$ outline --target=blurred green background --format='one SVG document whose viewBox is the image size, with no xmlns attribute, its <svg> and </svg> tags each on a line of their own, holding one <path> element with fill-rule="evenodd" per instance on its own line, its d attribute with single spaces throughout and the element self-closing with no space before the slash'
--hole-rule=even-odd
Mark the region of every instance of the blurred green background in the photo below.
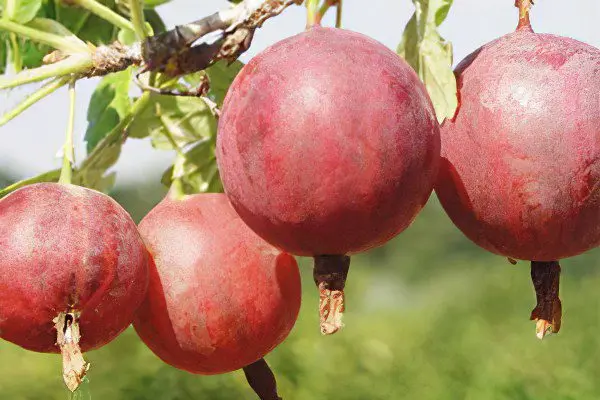
<svg viewBox="0 0 600 400">
<path fill-rule="evenodd" d="M 523 261 L 512 267 L 506 259 L 487 253 L 472 244 L 450 223 L 434 195 L 427 206 L 408 230 L 382 248 L 353 258 L 347 289 L 346 329 L 331 337 L 322 337 L 318 330 L 317 295 L 312 279 L 310 259 L 300 259 L 304 282 L 304 297 L 300 318 L 290 337 L 267 358 L 277 376 L 281 394 L 285 400 L 446 399 L 490 400 L 551 399 L 600 399 L 600 338 L 599 289 L 600 285 L 600 250 L 563 262 L 562 296 L 564 316 L 562 332 L 541 342 L 534 336 L 534 324 L 528 320 L 535 298 L 529 278 L 529 265 Z M 209 377 L 192 375 L 165 365 L 139 341 L 131 329 L 106 347 L 86 354 L 92 365 L 89 375 L 92 399 L 115 400 L 255 399 L 241 372 Z M 0 399 L 14 400 L 69 399 L 61 378 L 60 357 L 29 352 L 3 341 L 0 345 Z M 139 220 L 165 193 L 160 187 L 148 184 L 114 192 L 113 196 Z M 11 180 L 0 176 L 0 185 Z"/>
</svg>

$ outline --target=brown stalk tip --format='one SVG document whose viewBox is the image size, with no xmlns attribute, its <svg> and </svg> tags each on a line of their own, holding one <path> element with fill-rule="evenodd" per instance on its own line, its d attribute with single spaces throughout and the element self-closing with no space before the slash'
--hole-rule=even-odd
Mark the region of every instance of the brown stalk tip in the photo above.
<svg viewBox="0 0 600 400">
<path fill-rule="evenodd" d="M 263 358 L 243 368 L 244 373 L 249 384 L 254 391 L 261 400 L 282 400 L 282 398 L 278 396 L 275 377 L 272 371 L 264 359 Z"/>
<path fill-rule="evenodd" d="M 528 31 L 533 32 L 530 21 L 529 12 L 531 7 L 534 3 L 534 0 L 515 0 L 515 5 L 519 10 L 519 22 L 517 27 L 517 31 L 524 30 Z"/>
<path fill-rule="evenodd" d="M 559 332 L 561 326 L 562 310 L 562 305 L 559 296 L 559 285 L 561 268 L 558 261 L 543 262 L 531 261 L 531 277 L 536 292 L 537 304 L 531 314 L 530 320 L 536 321 L 536 335 L 539 339 L 543 339 L 546 335 Z"/>
<path fill-rule="evenodd" d="M 322 255 L 314 257 L 314 265 L 313 276 L 316 284 L 319 290 L 320 298 L 319 308 L 320 314 L 320 327 L 322 335 L 330 335 L 335 333 L 343 327 L 342 317 L 345 310 L 345 303 L 344 288 L 350 264 L 350 257 L 345 255 Z"/>
<path fill-rule="evenodd" d="M 61 313 L 53 320 L 57 334 L 57 340 L 56 344 L 60 347 L 63 361 L 63 378 L 66 385 L 72 393 L 79 387 L 89 368 L 89 364 L 84 359 L 79 344 L 81 336 L 79 330 L 79 313 Z"/>
</svg>

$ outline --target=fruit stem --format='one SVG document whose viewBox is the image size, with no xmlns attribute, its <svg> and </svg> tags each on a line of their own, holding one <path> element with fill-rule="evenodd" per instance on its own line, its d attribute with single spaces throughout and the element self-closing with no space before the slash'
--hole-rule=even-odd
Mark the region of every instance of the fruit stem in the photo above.
<svg viewBox="0 0 600 400">
<path fill-rule="evenodd" d="M 337 0 L 336 9 L 336 25 L 335 25 L 338 29 L 342 27 L 342 8 L 343 0 Z"/>
<path fill-rule="evenodd" d="M 543 339 L 548 333 L 558 333 L 561 326 L 562 308 L 561 301 L 559 297 L 559 286 L 561 269 L 558 261 L 543 262 L 531 261 L 531 278 L 536 292 L 537 304 L 531 314 L 530 320 L 536 321 L 536 335 L 539 339 Z"/>
<path fill-rule="evenodd" d="M 63 148 L 63 163 L 59 183 L 67 184 L 71 184 L 73 172 L 72 170 L 74 163 L 74 152 L 73 137 L 75 113 L 75 79 L 72 79 L 69 84 L 69 94 L 70 100 L 69 115 L 66 138 Z"/>
<path fill-rule="evenodd" d="M 314 26 L 320 26 L 322 19 L 331 6 L 336 6 L 337 9 L 336 14 L 336 28 L 341 28 L 342 4 L 342 0 L 325 0 L 323 4 L 319 8 L 320 0 L 306 0 L 307 14 L 307 21 L 306 30 Z"/>
<path fill-rule="evenodd" d="M 254 391 L 261 400 L 282 400 L 282 398 L 278 396 L 275 376 L 263 357 L 262 357 L 261 359 L 243 368 L 244 373 L 249 384 Z"/>
<path fill-rule="evenodd" d="M 78 321 L 79 317 L 79 313 L 70 312 L 68 313 L 61 313 L 53 320 L 55 328 L 57 331 L 57 344 L 60 348 L 63 361 L 63 379 L 68 389 L 73 392 L 77 389 L 85 376 L 89 368 L 89 364 L 84 359 L 79 344 L 81 338 Z"/>
<path fill-rule="evenodd" d="M 322 335 L 330 335 L 335 333 L 343 327 L 342 319 L 345 308 L 345 300 L 344 289 L 350 264 L 350 257 L 345 255 L 321 255 L 314 257 L 314 263 L 313 278 L 319 290 L 320 298 L 319 308 L 320 314 L 320 327 Z"/>
<path fill-rule="evenodd" d="M 307 30 L 314 26 L 319 26 L 321 22 L 321 17 L 319 14 L 319 4 L 320 0 L 306 0 L 307 16 L 306 28 Z"/>
<path fill-rule="evenodd" d="M 533 4 L 533 0 L 515 0 L 515 5 L 519 10 L 519 22 L 517 27 L 517 31 L 523 30 L 533 32 L 530 21 L 529 13 L 530 9 Z"/>
</svg>

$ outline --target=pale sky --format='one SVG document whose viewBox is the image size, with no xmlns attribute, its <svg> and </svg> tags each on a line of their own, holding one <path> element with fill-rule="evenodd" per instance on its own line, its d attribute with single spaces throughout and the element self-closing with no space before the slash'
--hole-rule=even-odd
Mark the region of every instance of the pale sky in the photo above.
<svg viewBox="0 0 600 400">
<path fill-rule="evenodd" d="M 60 166 L 60 160 L 55 157 L 64 140 L 68 105 L 66 93 L 64 89 L 42 101 L 8 124 L 0 129 L 0 169 L 19 179 L 37 174 Z M 446 21 L 441 27 L 442 35 L 453 43 L 455 54 L 455 64 L 468 54 L 486 42 L 514 30 L 517 22 L 517 10 L 514 6 L 514 0 L 454 0 L 454 4 Z M 600 0 L 538 0 L 532 11 L 532 24 L 535 31 L 551 33 L 572 37 L 600 48 L 600 30 L 597 25 L 600 14 Z M 361 32 L 378 40 L 390 48 L 395 49 L 405 25 L 413 11 L 412 0 L 344 0 L 343 28 Z M 141 180 L 158 179 L 172 160 L 173 155 L 168 152 L 152 150 L 148 140 L 132 140 L 127 141 L 117 167 L 117 185 L 125 185 Z M 305 7 L 291 6 L 281 15 L 268 21 L 255 37 L 252 47 L 242 58 L 244 62 L 274 42 L 299 32 L 305 27 Z M 168 28 L 202 17 L 227 6 L 226 0 L 174 0 L 158 9 Z M 84 158 L 85 152 L 82 139 L 86 128 L 86 112 L 90 96 L 94 89 L 96 80 L 78 81 L 76 132 L 78 159 Z M 0 93 L 0 113 L 10 109 L 27 92 L 20 89 Z M 324 25 L 333 25 L 333 14 L 324 21 Z"/>
</svg>

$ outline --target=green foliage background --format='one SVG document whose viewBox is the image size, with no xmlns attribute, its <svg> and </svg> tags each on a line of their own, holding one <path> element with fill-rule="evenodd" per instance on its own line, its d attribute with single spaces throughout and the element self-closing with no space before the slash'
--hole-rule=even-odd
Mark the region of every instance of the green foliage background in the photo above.
<svg viewBox="0 0 600 400">
<path fill-rule="evenodd" d="M 353 259 L 347 292 L 349 298 L 345 329 L 332 337 L 322 337 L 318 331 L 317 295 L 311 279 L 310 260 L 300 259 L 304 280 L 304 297 L 300 318 L 291 336 L 267 358 L 277 375 L 281 393 L 285 400 L 328 399 L 358 400 L 408 399 L 523 400 L 527 399 L 584 400 L 600 399 L 600 383 L 596 378 L 600 373 L 600 321 L 598 291 L 600 284 L 600 251 L 594 251 L 563 263 L 564 270 L 561 291 L 564 307 L 564 325 L 560 334 L 540 342 L 534 335 L 534 325 L 528 319 L 534 300 L 527 263 L 521 262 L 515 266 L 474 246 L 451 224 L 434 196 L 412 226 L 404 233 L 383 247 Z M 167 366 L 154 356 L 138 339 L 134 331 L 130 329 L 110 345 L 86 355 L 93 364 L 89 375 L 92 399 L 129 400 L 225 400 L 254 398 L 241 372 L 218 376 L 195 376 Z M 69 399 L 61 381 L 60 356 L 31 353 L 6 342 L 0 342 L 0 399 L 20 400 Z M 152 184 L 115 192 L 114 196 L 138 219 L 162 196 L 163 190 Z"/>
</svg>

